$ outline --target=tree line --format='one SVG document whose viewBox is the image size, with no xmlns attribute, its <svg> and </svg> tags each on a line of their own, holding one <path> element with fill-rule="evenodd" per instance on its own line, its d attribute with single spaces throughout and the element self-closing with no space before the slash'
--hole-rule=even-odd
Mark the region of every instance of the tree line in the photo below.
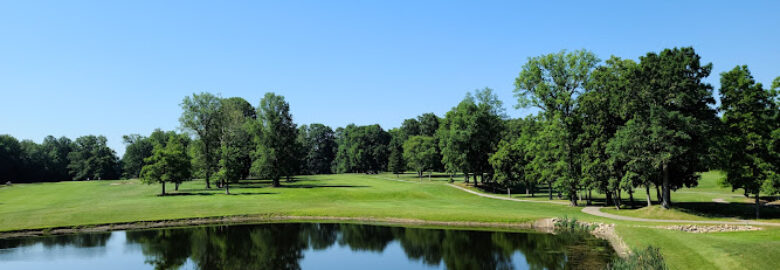
<svg viewBox="0 0 780 270">
<path fill-rule="evenodd" d="M 721 74 L 720 106 L 716 107 L 712 86 L 704 81 L 712 71 L 712 63 L 703 63 L 693 48 L 687 47 L 647 53 L 635 60 L 612 57 L 603 62 L 588 50 L 564 51 L 529 58 L 515 80 L 517 108 L 536 108 L 539 113 L 518 119 L 510 119 L 497 95 L 488 87 L 468 94 L 441 118 L 430 112 L 404 121 L 400 127 L 387 130 L 378 125 L 349 125 L 333 129 L 323 124 L 296 125 L 284 97 L 268 92 L 256 106 L 239 97 L 224 98 L 208 93 L 192 94 L 181 102 L 180 133 L 157 130 L 147 137 L 135 134 L 125 136 L 126 151 L 121 161 L 105 144 L 105 137 L 86 135 L 73 142 L 66 138 L 47 137 L 41 145 L 28 141 L 19 142 L 7 135 L 0 136 L 0 176 L 21 181 L 87 179 L 140 178 L 150 183 L 178 183 L 194 178 L 204 178 L 206 189 L 214 184 L 228 193 L 230 184 L 251 177 L 271 179 L 274 187 L 301 174 L 404 172 L 411 169 L 422 179 L 425 172 L 447 172 L 452 180 L 457 174 L 467 183 L 488 188 L 521 188 L 531 195 L 546 189 L 550 200 L 555 192 L 575 205 L 580 199 L 590 203 L 592 192 L 606 194 L 607 203 L 620 208 L 624 191 L 633 203 L 635 192 L 644 193 L 647 204 L 652 204 L 650 195 L 653 188 L 664 207 L 671 207 L 671 190 L 697 185 L 700 172 L 719 168 L 727 173 L 726 183 L 755 197 L 757 214 L 761 194 L 774 195 L 780 190 L 780 116 L 779 102 L 780 76 L 767 88 L 754 80 L 747 66 L 739 66 Z"/>
</svg>

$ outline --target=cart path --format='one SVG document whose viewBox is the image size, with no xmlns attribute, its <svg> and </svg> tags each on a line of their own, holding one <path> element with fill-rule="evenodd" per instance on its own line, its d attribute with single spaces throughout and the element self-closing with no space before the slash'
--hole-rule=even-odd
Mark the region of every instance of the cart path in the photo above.
<svg viewBox="0 0 780 270">
<path fill-rule="evenodd" d="M 475 191 L 459 186 L 452 184 L 448 184 L 448 185 L 466 192 L 474 194 L 479 196 L 484 197 L 503 200 L 514 201 L 524 202 L 543 203 L 547 203 L 563 205 L 569 205 L 568 203 L 552 201 L 548 201 L 528 200 L 511 198 L 503 196 L 495 195 L 491 194 L 487 194 Z"/>
<path fill-rule="evenodd" d="M 714 224 L 733 225 L 744 225 L 767 226 L 780 226 L 780 223 L 762 222 L 749 220 L 727 221 L 712 221 L 690 220 L 649 219 L 624 216 L 601 212 L 600 209 L 603 207 L 597 207 L 590 206 L 582 208 L 581 212 L 588 214 L 601 217 L 618 220 L 642 222 L 678 223 Z M 512 201 L 556 204 L 561 205 L 568 205 L 568 203 L 549 201 L 545 201 L 527 200 L 510 198 L 496 195 L 482 193 L 452 184 L 447 184 L 450 186 L 475 195 L 488 198 Z"/>
</svg>

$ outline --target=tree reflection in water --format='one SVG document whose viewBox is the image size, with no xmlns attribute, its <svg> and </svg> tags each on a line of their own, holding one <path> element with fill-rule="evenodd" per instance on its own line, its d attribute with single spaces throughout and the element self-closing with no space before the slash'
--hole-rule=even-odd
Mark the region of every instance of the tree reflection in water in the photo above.
<svg viewBox="0 0 780 270">
<path fill-rule="evenodd" d="M 157 269 L 178 269 L 189 262 L 201 269 L 301 269 L 300 263 L 307 250 L 326 250 L 336 245 L 349 248 L 353 253 L 365 252 L 382 253 L 392 242 L 397 241 L 407 258 L 433 266 L 443 265 L 449 269 L 512 269 L 517 265 L 527 264 L 530 269 L 603 269 L 614 254 L 607 242 L 582 234 L 565 233 L 557 235 L 533 233 L 500 232 L 412 228 L 351 224 L 279 223 L 275 224 L 218 226 L 127 231 L 125 245 L 139 246 L 146 263 Z M 0 240 L 0 251 L 41 243 L 46 248 L 68 246 L 80 248 L 104 246 L 110 237 L 109 233 L 38 237 Z M 338 264 L 322 267 L 339 268 Z M 512 261 L 524 258 L 525 262 Z"/>
</svg>

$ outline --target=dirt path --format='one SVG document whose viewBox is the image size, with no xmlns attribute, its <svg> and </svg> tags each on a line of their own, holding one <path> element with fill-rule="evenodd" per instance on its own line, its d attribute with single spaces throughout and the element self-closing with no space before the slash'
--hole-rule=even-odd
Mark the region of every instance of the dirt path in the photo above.
<svg viewBox="0 0 780 270">
<path fill-rule="evenodd" d="M 687 220 L 678 220 L 656 219 L 651 219 L 631 217 L 624 216 L 601 212 L 600 209 L 603 207 L 583 207 L 582 212 L 592 215 L 613 219 L 629 221 L 648 222 L 676 223 L 686 223 L 709 224 L 717 224 L 740 225 L 749 225 L 772 226 L 780 226 L 780 223 L 776 223 L 753 221 L 748 220 L 732 221 L 709 221 Z"/>
<path fill-rule="evenodd" d="M 563 205 L 568 205 L 568 203 L 551 201 L 544 201 L 530 200 L 518 199 L 510 198 L 503 196 L 488 194 L 478 192 L 462 187 L 452 184 L 448 184 L 448 185 L 466 192 L 474 194 L 479 196 L 484 197 L 503 200 L 513 201 L 526 202 L 543 203 L 547 203 Z"/>
</svg>

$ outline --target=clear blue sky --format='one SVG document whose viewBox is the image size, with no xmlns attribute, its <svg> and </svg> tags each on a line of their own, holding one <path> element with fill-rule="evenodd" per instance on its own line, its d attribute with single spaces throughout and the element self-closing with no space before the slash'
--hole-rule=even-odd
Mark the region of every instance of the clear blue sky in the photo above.
<svg viewBox="0 0 780 270">
<path fill-rule="evenodd" d="M 331 126 L 378 123 L 387 128 L 399 126 L 402 120 L 429 111 L 441 116 L 473 89 L 487 87 L 495 88 L 513 118 L 529 112 L 511 108 L 517 103 L 512 94 L 514 80 L 527 58 L 560 50 L 589 49 L 604 59 L 612 55 L 635 59 L 648 52 L 676 46 L 694 46 L 703 59 L 715 65 L 710 81 L 717 89 L 719 73 L 746 63 L 758 81 L 768 85 L 780 72 L 780 1 L 658 1 L 630 1 L 535 3 L 476 1 L 384 1 L 339 2 L 331 1 L 280 1 L 271 3 L 212 1 L 213 3 L 194 1 L 1 1 L 0 6 L 0 132 L 39 142 L 47 135 L 75 137 L 88 134 L 106 134 L 110 144 L 120 155 L 125 151 L 120 136 L 132 133 L 149 134 L 154 128 L 177 129 L 181 98 L 194 92 L 209 91 L 226 97 L 241 96 L 256 106 L 265 91 L 273 91 L 286 97 L 297 124 L 320 122 Z"/>
</svg>

